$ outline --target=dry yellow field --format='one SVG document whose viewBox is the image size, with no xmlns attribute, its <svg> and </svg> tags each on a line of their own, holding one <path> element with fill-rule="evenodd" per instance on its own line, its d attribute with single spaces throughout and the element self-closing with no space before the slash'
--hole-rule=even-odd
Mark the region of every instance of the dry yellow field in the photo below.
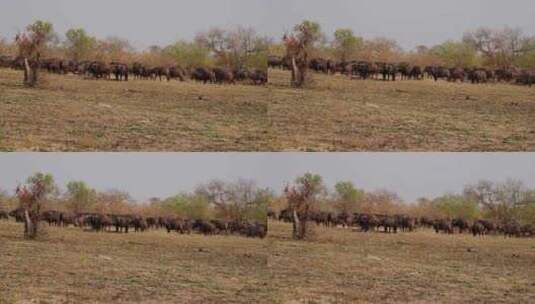
<svg viewBox="0 0 535 304">
<path fill-rule="evenodd" d="M 270 70 L 270 83 L 266 87 L 247 85 L 205 85 L 189 81 L 184 83 L 134 80 L 127 83 L 107 81 L 84 80 L 76 76 L 45 75 L 45 82 L 37 89 L 26 89 L 21 84 L 21 72 L 0 68 L 0 150 L 9 151 L 535 151 L 535 89 L 505 84 L 478 85 L 429 81 L 400 81 L 393 83 L 371 80 L 366 81 L 352 80 L 340 75 L 332 76 L 314 74 L 311 86 L 302 90 L 289 87 L 289 72 Z"/>
<path fill-rule="evenodd" d="M 11 221 L 0 221 L 0 303 L 189 303 L 533 303 L 535 299 L 535 239 L 507 239 L 495 236 L 475 238 L 469 235 L 438 235 L 428 230 L 392 235 L 381 233 L 361 233 L 343 229 L 314 228 L 314 241 L 298 242 L 290 239 L 291 225 L 278 222 L 269 222 L 269 238 L 263 240 L 229 236 L 206 237 L 198 235 L 181 235 L 159 231 L 123 234 L 83 232 L 77 228 L 47 228 L 46 237 L 37 241 L 27 241 L 22 238 L 22 226 Z"/>
<path fill-rule="evenodd" d="M 36 241 L 27 241 L 22 238 L 22 225 L 0 220 L 0 303 L 230 303 L 269 303 L 270 291 L 268 287 L 267 256 L 264 240 L 230 236 L 213 236 L 168 234 L 162 230 L 127 234 L 84 232 L 77 228 L 46 228 L 46 238 Z"/>
<path fill-rule="evenodd" d="M 475 238 L 470 235 L 439 235 L 426 230 L 409 233 L 388 234 L 382 233 L 363 233 L 343 229 L 315 228 L 315 241 L 299 242 L 291 240 L 291 224 L 271 221 L 269 227 L 269 267 L 272 274 L 272 289 L 275 293 L 274 298 L 281 303 L 535 303 L 535 239 L 507 239 L 495 236 Z"/>
</svg>

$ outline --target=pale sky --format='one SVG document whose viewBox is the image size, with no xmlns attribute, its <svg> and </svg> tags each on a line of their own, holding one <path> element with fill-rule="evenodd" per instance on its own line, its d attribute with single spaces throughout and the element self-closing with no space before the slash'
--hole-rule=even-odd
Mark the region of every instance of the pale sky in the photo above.
<svg viewBox="0 0 535 304">
<path fill-rule="evenodd" d="M 280 193 L 286 183 L 307 172 L 321 174 L 330 189 L 338 181 L 352 181 L 357 187 L 369 191 L 386 189 L 397 192 L 407 202 L 413 202 L 419 197 L 434 197 L 449 192 L 460 192 L 465 185 L 483 179 L 499 182 L 510 178 L 522 180 L 529 187 L 535 188 L 535 153 L 263 153 L 1 153 L 0 158 L 0 189 L 12 191 L 29 176 L 36 172 L 52 173 L 62 189 L 69 180 L 83 180 L 98 190 L 117 189 L 129 192 L 137 201 L 144 201 L 151 197 L 167 197 L 182 191 L 192 191 L 196 185 L 217 178 L 229 181 L 245 178 L 256 180 L 259 186 L 270 187 Z"/>
<path fill-rule="evenodd" d="M 502 27 L 506 25 L 521 28 L 530 35 L 535 35 L 535 0 L 406 0 L 402 1 L 384 0 L 166 0 L 90 0 L 2 0 L 0 6 L 0 36 L 10 37 L 36 19 L 44 19 L 53 22 L 57 31 L 61 33 L 72 27 L 82 27 L 98 37 L 117 36 L 129 39 L 137 48 L 144 48 L 154 44 L 161 45 L 168 44 L 180 38 L 189 40 L 197 33 L 213 26 L 232 27 L 238 25 L 251 26 L 261 33 L 277 38 L 305 18 L 320 22 L 326 33 L 332 33 L 337 27 L 351 28 L 358 34 L 367 38 L 382 36 L 395 39 L 406 49 L 411 49 L 420 44 L 431 45 L 450 39 L 459 39 L 465 31 L 481 26 Z"/>
</svg>

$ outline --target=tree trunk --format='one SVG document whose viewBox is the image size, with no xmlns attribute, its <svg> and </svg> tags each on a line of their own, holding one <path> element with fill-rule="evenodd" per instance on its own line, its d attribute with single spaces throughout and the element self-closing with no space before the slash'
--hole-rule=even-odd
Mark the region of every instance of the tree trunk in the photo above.
<svg viewBox="0 0 535 304">
<path fill-rule="evenodd" d="M 30 239 L 35 239 L 37 235 L 38 225 L 38 217 L 31 215 L 29 211 L 25 209 L 24 213 L 25 217 L 25 229 L 24 234 L 25 238 Z"/>
<path fill-rule="evenodd" d="M 292 67 L 291 76 L 291 80 L 292 86 L 297 86 L 296 81 L 297 83 L 297 76 L 299 72 L 296 63 L 295 58 L 296 57 L 292 56 L 291 61 Z"/>
<path fill-rule="evenodd" d="M 38 70 L 39 64 L 31 64 L 26 57 L 25 59 L 24 57 L 24 85 L 26 86 L 33 87 L 37 84 L 38 78 Z"/>
<path fill-rule="evenodd" d="M 302 218 L 300 218 L 298 213 L 294 208 L 293 213 L 293 238 L 297 240 L 301 240 L 305 239 L 307 232 L 307 219 L 306 215 Z"/>
<path fill-rule="evenodd" d="M 27 58 L 24 58 L 24 85 L 28 86 L 29 84 L 29 79 L 30 77 L 31 71 Z"/>
<path fill-rule="evenodd" d="M 293 238 L 295 239 L 299 239 L 299 235 L 298 233 L 300 225 L 299 216 L 298 218 L 297 212 L 295 209 L 292 211 L 293 219 Z"/>
</svg>

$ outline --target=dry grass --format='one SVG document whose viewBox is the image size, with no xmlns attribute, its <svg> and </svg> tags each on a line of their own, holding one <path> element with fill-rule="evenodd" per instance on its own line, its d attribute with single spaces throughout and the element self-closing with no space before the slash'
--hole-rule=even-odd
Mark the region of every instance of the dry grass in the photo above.
<svg viewBox="0 0 535 304">
<path fill-rule="evenodd" d="M 298 90 L 289 87 L 289 72 L 276 70 L 270 71 L 270 84 L 264 88 L 247 85 L 204 85 L 192 82 L 131 81 L 127 83 L 105 81 L 83 80 L 75 76 L 46 75 L 46 82 L 38 89 L 29 90 L 21 86 L 21 72 L 0 69 L 0 150 L 75 151 L 535 151 L 535 88 L 500 84 L 478 85 L 429 81 L 404 81 L 393 83 L 372 80 L 366 81 L 350 80 L 345 77 L 314 74 L 314 82 L 308 89 Z"/>
<path fill-rule="evenodd" d="M 271 135 L 278 140 L 274 150 L 329 151 L 517 151 L 535 150 L 535 88 L 531 88 L 501 84 L 478 85 L 430 81 L 404 81 L 392 82 L 352 80 L 340 75 L 332 76 L 313 74 L 314 83 L 306 90 L 296 90 L 288 87 L 289 73 L 275 69 L 270 75 L 272 92 L 268 110 Z"/>
<path fill-rule="evenodd" d="M 21 225 L 0 220 L 0 303 L 24 302 L 45 303 L 254 303 L 270 303 L 268 284 L 266 244 L 263 240 L 229 236 L 206 237 L 198 235 L 182 235 L 160 231 L 124 234 L 83 232 L 76 228 L 59 229 L 48 228 L 47 239 L 38 241 L 27 241 L 22 239 Z"/>
<path fill-rule="evenodd" d="M 248 85 L 223 86 L 219 85 L 205 85 L 189 82 L 132 81 L 120 83 L 109 81 L 84 80 L 76 76 L 46 75 L 45 83 L 38 89 L 26 89 L 21 84 L 21 72 L 4 69 L 0 69 L 0 150 L 94 151 L 252 151 L 268 149 L 267 125 L 267 88 Z"/>
<path fill-rule="evenodd" d="M 270 251 L 269 266 L 272 277 L 272 288 L 276 302 L 287 303 L 535 303 L 535 241 L 531 239 L 506 239 L 499 237 L 474 238 L 467 235 L 438 235 L 430 231 L 422 231 L 392 235 L 381 233 L 363 233 L 342 229 L 315 228 L 315 240 L 310 242 L 298 242 L 291 240 L 291 225 L 279 222 L 270 222 L 268 239 Z"/>
</svg>

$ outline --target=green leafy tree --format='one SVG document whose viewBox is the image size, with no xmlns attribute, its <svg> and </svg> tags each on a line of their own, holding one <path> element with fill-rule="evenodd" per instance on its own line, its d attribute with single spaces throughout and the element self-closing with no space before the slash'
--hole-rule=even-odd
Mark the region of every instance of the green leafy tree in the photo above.
<svg viewBox="0 0 535 304">
<path fill-rule="evenodd" d="M 186 68 L 191 68 L 201 66 L 209 66 L 213 64 L 210 58 L 210 50 L 198 44 L 184 41 L 179 41 L 174 44 L 167 47 L 162 51 L 172 58 L 180 65 Z"/>
<path fill-rule="evenodd" d="M 448 41 L 444 43 L 431 48 L 430 53 L 435 56 L 441 59 L 446 66 L 467 67 L 473 67 L 479 65 L 480 61 L 476 50 L 473 46 L 467 43 L 463 42 Z"/>
<path fill-rule="evenodd" d="M 75 213 L 79 213 L 83 211 L 88 211 L 96 201 L 97 194 L 95 190 L 89 187 L 85 182 L 81 181 L 70 181 L 67 185 L 67 198 L 68 206 L 71 211 Z"/>
<path fill-rule="evenodd" d="M 363 44 L 363 39 L 360 37 L 356 37 L 351 29 L 337 29 L 334 34 L 334 39 L 332 47 L 333 47 L 335 55 L 337 59 L 343 62 L 347 62 L 354 56 L 356 52 Z"/>
<path fill-rule="evenodd" d="M 81 28 L 74 28 L 68 30 L 65 35 L 66 37 L 65 45 L 66 51 L 69 57 L 74 60 L 77 61 L 85 60 L 91 57 L 96 50 L 97 46 L 97 39 L 87 34 L 85 30 Z"/>
<path fill-rule="evenodd" d="M 334 200 L 335 208 L 341 213 L 345 214 L 349 214 L 357 211 L 359 205 L 364 198 L 365 193 L 361 190 L 357 189 L 352 182 L 348 181 L 343 182 L 338 182 L 335 186 L 335 191 L 336 191 Z"/>
</svg>

